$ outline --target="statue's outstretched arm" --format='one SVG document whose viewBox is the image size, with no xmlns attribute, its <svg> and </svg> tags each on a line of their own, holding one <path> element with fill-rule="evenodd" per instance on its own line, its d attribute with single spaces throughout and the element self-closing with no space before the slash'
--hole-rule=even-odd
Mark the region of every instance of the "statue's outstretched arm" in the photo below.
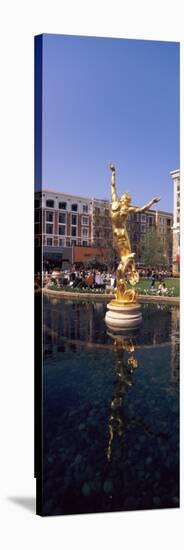
<svg viewBox="0 0 184 550">
<path fill-rule="evenodd" d="M 109 167 L 112 173 L 111 182 L 111 194 L 112 202 L 118 201 L 118 197 L 116 191 L 116 171 L 114 165 L 111 163 L 109 163 Z"/>
<path fill-rule="evenodd" d="M 129 212 L 136 213 L 140 213 L 150 209 L 153 204 L 159 202 L 160 200 L 160 198 L 158 197 L 156 197 L 153 199 L 148 203 L 142 207 L 129 207 Z"/>
</svg>

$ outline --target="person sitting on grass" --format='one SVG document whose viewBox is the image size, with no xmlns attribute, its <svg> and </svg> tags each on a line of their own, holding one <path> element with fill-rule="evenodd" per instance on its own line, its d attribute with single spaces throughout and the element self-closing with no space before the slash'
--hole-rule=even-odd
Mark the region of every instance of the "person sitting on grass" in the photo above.
<svg viewBox="0 0 184 550">
<path fill-rule="evenodd" d="M 166 283 L 160 283 L 159 288 L 158 286 L 159 295 L 164 295 L 168 294 L 168 290 L 165 284 Z"/>
</svg>

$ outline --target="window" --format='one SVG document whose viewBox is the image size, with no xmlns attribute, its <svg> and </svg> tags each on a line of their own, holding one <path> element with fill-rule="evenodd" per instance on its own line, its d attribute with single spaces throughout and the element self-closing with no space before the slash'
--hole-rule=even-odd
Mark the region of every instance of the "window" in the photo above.
<svg viewBox="0 0 184 550">
<path fill-rule="evenodd" d="M 178 224 L 180 220 L 178 216 L 177 218 L 177 222 Z"/>
<path fill-rule="evenodd" d="M 142 214 L 141 216 L 141 220 L 142 222 L 146 221 L 146 216 Z"/>
<path fill-rule="evenodd" d="M 39 208 L 40 204 L 40 200 L 39 199 L 35 199 L 34 204 L 35 208 Z"/>
<path fill-rule="evenodd" d="M 52 234 L 53 232 L 53 225 L 49 223 L 47 223 L 46 226 L 46 233 L 48 234 Z"/>
<path fill-rule="evenodd" d="M 76 240 L 73 240 L 72 238 L 71 243 L 72 246 L 76 245 Z"/>
<path fill-rule="evenodd" d="M 76 227 L 72 227 L 71 230 L 71 235 L 74 237 L 76 237 Z"/>
<path fill-rule="evenodd" d="M 59 228 L 59 235 L 65 235 L 65 225 L 60 225 Z"/>
<path fill-rule="evenodd" d="M 88 229 L 87 228 L 83 228 L 82 232 L 83 236 L 86 236 L 87 238 L 88 234 Z"/>
<path fill-rule="evenodd" d="M 71 220 L 72 225 L 77 225 L 77 216 L 76 215 L 72 215 L 72 222 Z"/>
<path fill-rule="evenodd" d="M 49 222 L 53 222 L 53 212 L 47 211 L 46 212 L 46 221 Z"/>
<path fill-rule="evenodd" d="M 64 239 L 59 239 L 59 245 L 60 247 L 64 247 Z"/>
<path fill-rule="evenodd" d="M 66 239 L 66 246 L 70 246 L 70 239 Z"/>
<path fill-rule="evenodd" d="M 180 185 L 177 185 L 177 191 L 180 191 Z"/>
<path fill-rule="evenodd" d="M 105 209 L 105 215 L 108 216 L 109 216 L 109 210 L 107 209 Z"/>
<path fill-rule="evenodd" d="M 54 200 L 49 200 L 51 199 L 47 200 L 46 201 L 46 207 L 50 208 L 54 208 Z"/>
<path fill-rule="evenodd" d="M 144 232 L 146 231 L 146 225 L 142 224 L 141 225 L 141 231 Z"/>
<path fill-rule="evenodd" d="M 66 210 L 67 204 L 66 202 L 59 202 L 59 209 Z"/>
<path fill-rule="evenodd" d="M 47 246 L 52 246 L 52 238 L 47 238 Z"/>
<path fill-rule="evenodd" d="M 88 246 L 88 245 L 87 241 L 83 240 L 83 246 Z"/>
<path fill-rule="evenodd" d="M 95 214 L 99 215 L 100 213 L 100 208 L 96 207 L 95 208 Z"/>
<path fill-rule="evenodd" d="M 84 217 L 83 215 L 82 220 L 82 224 L 84 225 L 88 225 L 89 223 L 89 221 L 88 217 Z"/>
<path fill-rule="evenodd" d="M 59 223 L 65 223 L 66 221 L 66 214 L 64 213 L 59 213 Z"/>
<path fill-rule="evenodd" d="M 177 207 L 180 207 L 180 201 L 177 201 Z"/>
<path fill-rule="evenodd" d="M 83 213 L 88 213 L 88 205 L 83 205 Z"/>
<path fill-rule="evenodd" d="M 72 204 L 71 206 L 71 210 L 77 212 L 78 208 L 78 205 L 76 204 Z"/>
</svg>

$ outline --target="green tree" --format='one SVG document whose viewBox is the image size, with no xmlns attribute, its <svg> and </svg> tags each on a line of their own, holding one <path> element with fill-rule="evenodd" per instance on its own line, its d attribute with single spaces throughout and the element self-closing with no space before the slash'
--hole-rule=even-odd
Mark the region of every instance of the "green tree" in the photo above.
<svg viewBox="0 0 184 550">
<path fill-rule="evenodd" d="M 142 248 L 141 259 L 142 263 L 148 266 L 148 265 L 157 266 L 164 266 L 164 267 L 168 266 L 169 262 L 169 260 L 167 250 L 165 250 L 164 245 L 162 240 L 155 231 L 150 231 L 146 236 L 144 243 L 142 243 Z"/>
</svg>

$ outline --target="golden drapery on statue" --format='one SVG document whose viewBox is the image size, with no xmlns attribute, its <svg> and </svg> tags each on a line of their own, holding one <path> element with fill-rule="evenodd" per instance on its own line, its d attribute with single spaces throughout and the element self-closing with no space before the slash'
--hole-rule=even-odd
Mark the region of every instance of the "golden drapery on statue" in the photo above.
<svg viewBox="0 0 184 550">
<path fill-rule="evenodd" d="M 133 207 L 131 203 L 131 197 L 128 192 L 124 193 L 121 198 L 118 198 L 116 190 L 116 173 L 115 166 L 111 163 L 109 163 L 109 167 L 112 173 L 111 182 L 111 216 L 114 241 L 119 254 L 120 260 L 116 273 L 116 281 L 115 300 L 111 302 L 112 304 L 129 305 L 137 303 L 137 295 L 136 291 L 132 289 L 128 289 L 128 281 L 131 285 L 135 285 L 139 280 L 139 275 L 136 269 L 135 262 L 135 253 L 131 251 L 131 246 L 126 226 L 127 218 L 130 213 L 142 213 L 149 209 L 153 204 L 158 202 L 160 200 L 157 196 L 147 204 L 142 207 Z"/>
</svg>

